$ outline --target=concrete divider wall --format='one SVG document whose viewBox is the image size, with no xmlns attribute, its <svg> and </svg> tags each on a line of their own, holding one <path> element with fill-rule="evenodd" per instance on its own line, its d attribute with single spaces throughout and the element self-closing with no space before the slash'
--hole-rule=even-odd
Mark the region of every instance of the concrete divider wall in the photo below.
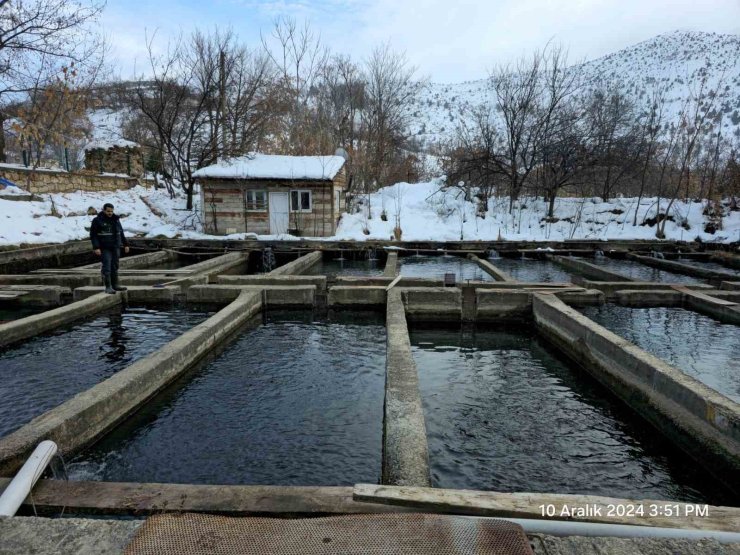
<svg viewBox="0 0 740 555">
<path fill-rule="evenodd" d="M 50 264 L 57 266 L 65 262 L 71 262 L 87 256 L 92 257 L 92 249 L 89 240 L 75 241 L 59 244 L 55 244 L 0 252 L 0 274 L 14 274 L 26 272 L 44 267 Z"/>
<path fill-rule="evenodd" d="M 110 429 L 167 385 L 258 313 L 262 306 L 260 292 L 243 291 L 237 299 L 210 318 L 165 345 L 160 349 L 44 414 L 7 436 L 0 439 L 0 474 L 6 476 L 18 469 L 41 440 L 48 439 L 55 441 L 63 454 L 70 454 L 85 447 Z M 85 302 L 96 300 L 92 298 Z"/>
<path fill-rule="evenodd" d="M 535 294 L 533 298 L 533 314 L 538 329 L 565 352 L 585 367 L 590 373 L 692 456 L 710 472 L 726 483 L 736 493 L 740 493 L 740 405 L 597 324 L 548 294 Z"/>
<path fill-rule="evenodd" d="M 596 289 L 604 292 L 607 300 L 615 300 L 617 292 L 622 290 L 643 291 L 669 290 L 672 284 L 667 284 L 648 282 L 640 282 L 634 281 L 630 282 L 610 281 L 598 281 L 584 280 L 582 284 L 586 289 Z M 693 290 L 712 290 L 711 286 L 704 284 L 690 284 L 686 287 Z"/>
<path fill-rule="evenodd" d="M 386 287 L 382 286 L 334 286 L 329 289 L 328 300 L 329 307 L 340 307 L 356 309 L 369 308 L 377 308 L 386 305 Z"/>
<path fill-rule="evenodd" d="M 5 346 L 18 341 L 29 338 L 74 321 L 97 313 L 117 305 L 121 304 L 123 298 L 120 294 L 110 295 L 101 293 L 92 297 L 57 308 L 0 325 L 0 346 Z"/>
<path fill-rule="evenodd" d="M 316 286 L 312 285 L 282 286 L 270 285 L 198 285 L 190 287 L 187 291 L 187 302 L 214 303 L 224 303 L 233 302 L 243 291 L 259 293 L 262 297 L 263 303 L 268 306 L 297 307 L 313 307 L 315 303 L 316 291 Z"/>
<path fill-rule="evenodd" d="M 629 259 L 633 260 L 645 265 L 690 276 L 713 281 L 718 283 L 724 280 L 728 280 L 737 279 L 737 276 L 731 272 L 723 272 L 718 270 L 702 268 L 694 265 L 684 264 L 680 262 L 638 255 L 631 253 L 627 255 Z"/>
<path fill-rule="evenodd" d="M 615 272 L 608 271 L 594 264 L 572 258 L 559 256 L 547 255 L 548 259 L 571 271 L 576 272 L 579 276 L 573 276 L 574 282 L 583 282 L 581 276 L 593 280 L 613 282 L 628 282 L 635 281 L 630 278 Z"/>
<path fill-rule="evenodd" d="M 337 276 L 336 280 L 336 284 L 342 286 L 379 286 L 386 287 L 396 278 L 388 277 L 369 277 L 347 276 Z M 411 277 L 402 277 L 397 284 L 398 287 L 443 287 L 445 282 L 441 279 L 431 279 Z"/>
<path fill-rule="evenodd" d="M 216 278 L 216 283 L 224 285 L 271 285 L 284 287 L 298 285 L 312 285 L 316 287 L 318 291 L 326 291 L 326 286 L 327 280 L 326 276 L 316 275 L 279 275 L 261 274 L 259 275 L 221 275 Z"/>
<path fill-rule="evenodd" d="M 177 255 L 171 251 L 156 251 L 130 256 L 125 256 L 119 259 L 119 269 L 143 269 L 177 259 Z M 71 269 L 101 269 L 101 263 L 98 262 L 81 266 Z"/>
<path fill-rule="evenodd" d="M 61 305 L 71 294 L 70 288 L 53 285 L 29 284 L 0 285 L 0 289 L 11 294 L 16 294 L 20 295 L 11 301 L 15 305 L 34 307 L 49 307 Z"/>
<path fill-rule="evenodd" d="M 388 294 L 386 317 L 387 351 L 384 415 L 382 484 L 428 487 L 431 485 L 429 469 L 427 437 L 416 366 L 412 356 L 401 291 L 394 288 Z"/>
<path fill-rule="evenodd" d="M 297 275 L 302 274 L 321 261 L 323 256 L 321 251 L 313 251 L 273 270 L 267 274 L 271 276 L 286 275 Z"/>
<path fill-rule="evenodd" d="M 513 277 L 498 268 L 491 263 L 485 260 L 483 260 L 471 253 L 472 254 L 468 254 L 468 258 L 477 264 L 480 268 L 493 277 L 496 281 L 503 282 L 512 282 L 516 281 Z"/>
<path fill-rule="evenodd" d="M 398 252 L 389 252 L 387 256 L 386 263 L 384 269 L 383 276 L 392 279 L 396 277 L 398 273 Z"/>
<path fill-rule="evenodd" d="M 462 290 L 458 288 L 418 288 L 410 289 L 397 287 L 393 289 L 402 292 L 408 319 L 412 321 L 428 321 L 439 322 L 443 321 L 458 322 L 462 320 Z"/>
<path fill-rule="evenodd" d="M 153 287 L 147 286 L 129 286 L 126 291 L 119 292 L 125 302 L 138 303 L 170 303 L 174 301 L 176 297 L 180 292 L 180 288 L 176 286 Z M 85 299 L 103 292 L 103 287 L 94 287 L 82 287 L 74 290 L 74 301 Z"/>
<path fill-rule="evenodd" d="M 531 293 L 526 291 L 483 289 L 476 289 L 476 301 L 475 320 L 481 322 L 493 322 L 511 319 L 522 319 L 531 317 Z"/>
</svg>

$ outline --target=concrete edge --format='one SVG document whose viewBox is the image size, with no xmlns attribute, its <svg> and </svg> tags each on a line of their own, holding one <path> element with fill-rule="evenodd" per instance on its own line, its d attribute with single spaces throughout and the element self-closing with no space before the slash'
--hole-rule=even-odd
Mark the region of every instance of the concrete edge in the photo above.
<svg viewBox="0 0 740 555">
<path fill-rule="evenodd" d="M 111 295 L 100 293 L 86 299 L 74 302 L 67 305 L 0 325 L 0 346 L 6 346 L 48 331 L 71 322 L 90 316 L 107 309 L 121 304 L 124 297 L 120 294 Z"/>
<path fill-rule="evenodd" d="M 601 281 L 618 282 L 630 282 L 634 281 L 633 279 L 618 273 L 606 270 L 594 264 L 573 258 L 551 255 L 547 255 L 547 259 L 552 261 L 565 268 L 580 275 L 587 279 L 592 279 Z M 578 279 L 574 276 L 574 280 Z"/>
<path fill-rule="evenodd" d="M 313 266 L 321 261 L 323 257 L 322 251 L 313 251 L 277 268 L 276 268 L 267 274 L 268 276 L 291 275 L 299 275 L 303 274 Z"/>
<path fill-rule="evenodd" d="M 471 253 L 468 254 L 468 258 L 477 264 L 480 268 L 493 277 L 496 281 L 503 282 L 514 282 L 516 281 L 512 276 L 501 270 L 491 263 L 478 257 Z"/>
<path fill-rule="evenodd" d="M 386 378 L 383 430 L 382 484 L 413 486 L 431 486 L 428 453 L 428 447 L 426 429 L 416 366 L 412 356 L 404 307 L 401 292 L 394 288 L 388 294 L 386 317 L 387 350 L 386 359 Z"/>
<path fill-rule="evenodd" d="M 56 407 L 37 417 L 14 432 L 0 439 L 0 473 L 5 476 L 17 470 L 41 440 L 48 439 L 56 442 L 62 455 L 80 450 L 105 433 L 173 380 L 186 371 L 189 367 L 262 309 L 261 297 L 259 293 L 245 291 L 233 302 L 211 317 L 150 354 L 89 389 L 78 394 Z"/>
<path fill-rule="evenodd" d="M 383 277 L 388 278 L 395 278 L 398 274 L 398 252 L 389 252 L 387 255 L 386 263 L 384 268 Z"/>
</svg>

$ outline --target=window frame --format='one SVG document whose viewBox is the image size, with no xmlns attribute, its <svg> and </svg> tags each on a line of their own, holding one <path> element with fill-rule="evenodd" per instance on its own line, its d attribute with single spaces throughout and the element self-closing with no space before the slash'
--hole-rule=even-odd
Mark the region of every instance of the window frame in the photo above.
<svg viewBox="0 0 740 555">
<path fill-rule="evenodd" d="M 313 199 L 312 190 L 308 189 L 291 189 L 290 192 L 289 207 L 290 205 L 290 212 L 297 213 L 311 213 L 313 209 Z M 302 202 L 302 196 L 305 192 L 308 196 L 308 209 L 301 208 Z M 293 195 L 295 192 L 298 196 L 298 201 L 299 205 L 298 209 L 295 209 L 293 203 Z"/>
<path fill-rule="evenodd" d="M 247 212 L 264 213 L 268 212 L 269 196 L 267 190 L 257 189 L 253 190 L 245 190 L 245 198 L 246 210 Z M 264 195 L 264 208 L 257 208 L 257 197 L 258 193 Z M 254 202 L 253 204 L 254 208 L 250 208 L 250 200 L 249 198 L 250 194 L 254 196 Z"/>
</svg>

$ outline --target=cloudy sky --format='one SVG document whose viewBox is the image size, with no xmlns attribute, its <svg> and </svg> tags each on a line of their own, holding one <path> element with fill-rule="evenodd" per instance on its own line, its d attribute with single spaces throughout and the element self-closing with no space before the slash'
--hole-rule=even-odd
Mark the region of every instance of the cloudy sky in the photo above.
<svg viewBox="0 0 740 555">
<path fill-rule="evenodd" d="M 156 32 L 157 43 L 161 49 L 168 39 L 197 28 L 231 27 L 248 46 L 258 47 L 261 33 L 268 34 L 276 17 L 291 16 L 302 22 L 307 20 L 333 52 L 348 54 L 360 61 L 377 45 L 387 41 L 397 50 L 404 51 L 422 75 L 436 82 L 455 82 L 483 78 L 495 64 L 509 62 L 553 40 L 568 47 L 571 60 L 593 59 L 660 34 L 680 29 L 735 34 L 740 34 L 740 0 L 263 0 L 109 0 L 102 23 L 112 46 L 112 54 L 123 78 L 145 69 L 146 59 L 145 36 Z"/>
</svg>

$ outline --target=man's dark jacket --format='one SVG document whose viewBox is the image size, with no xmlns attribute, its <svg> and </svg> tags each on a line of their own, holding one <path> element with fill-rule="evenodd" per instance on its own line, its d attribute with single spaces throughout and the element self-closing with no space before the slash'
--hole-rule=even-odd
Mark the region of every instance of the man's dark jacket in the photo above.
<svg viewBox="0 0 740 555">
<path fill-rule="evenodd" d="M 121 225 L 119 216 L 115 214 L 109 218 L 102 210 L 93 221 L 90 230 L 90 238 L 94 249 L 119 249 L 128 244 Z"/>
</svg>

